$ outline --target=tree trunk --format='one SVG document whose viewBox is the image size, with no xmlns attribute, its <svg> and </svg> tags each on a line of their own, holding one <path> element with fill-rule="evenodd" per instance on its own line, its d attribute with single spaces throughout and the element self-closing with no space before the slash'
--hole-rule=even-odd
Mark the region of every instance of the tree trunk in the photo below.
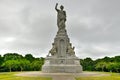
<svg viewBox="0 0 120 80">
<path fill-rule="evenodd" d="M 20 69 L 21 67 L 21 73 L 23 69 L 21 66 Z"/>
<path fill-rule="evenodd" d="M 11 71 L 11 67 L 9 67 L 10 73 Z"/>
</svg>

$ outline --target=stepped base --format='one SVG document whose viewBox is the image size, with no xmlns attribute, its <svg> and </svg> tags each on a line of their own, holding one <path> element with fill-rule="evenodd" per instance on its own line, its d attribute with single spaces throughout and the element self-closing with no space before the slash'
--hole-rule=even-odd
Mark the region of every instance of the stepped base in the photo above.
<svg viewBox="0 0 120 80">
<path fill-rule="evenodd" d="M 42 70 L 42 72 L 49 73 L 81 73 L 82 72 L 82 68 L 81 65 L 68 65 L 61 64 L 57 65 L 47 65 L 49 66 L 43 65 Z"/>
<path fill-rule="evenodd" d="M 77 57 L 73 56 L 74 57 L 64 58 L 51 57 L 47 57 L 45 60 L 45 63 L 42 67 L 42 72 L 51 73 L 81 73 L 82 71 L 82 66 L 81 66 L 79 61 L 80 61 Z"/>
</svg>

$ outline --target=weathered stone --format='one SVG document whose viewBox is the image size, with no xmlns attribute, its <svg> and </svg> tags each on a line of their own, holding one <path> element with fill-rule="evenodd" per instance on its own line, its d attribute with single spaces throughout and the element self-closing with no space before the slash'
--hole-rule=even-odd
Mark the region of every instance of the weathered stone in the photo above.
<svg viewBox="0 0 120 80">
<path fill-rule="evenodd" d="M 54 43 L 51 45 L 53 45 L 51 50 L 49 52 L 46 58 L 45 57 L 45 62 L 43 66 L 42 67 L 42 72 L 46 72 L 50 73 L 54 72 L 53 73 L 61 72 L 65 73 L 63 72 L 70 73 L 78 73 L 82 72 L 82 66 L 80 65 L 80 61 L 78 57 L 76 57 L 74 49 L 76 47 L 72 47 L 72 43 L 70 43 L 70 41 L 68 37 L 67 32 L 65 28 L 66 14 L 65 12 L 64 14 L 65 10 L 64 12 L 62 7 L 61 10 L 57 9 L 57 5 L 58 5 L 57 3 L 55 9 L 57 10 L 58 14 L 58 23 L 57 21 L 58 27 L 58 31 L 56 36 L 54 40 Z M 61 23 L 62 19 L 61 21 L 61 16 L 64 22 Z M 61 24 L 63 25 L 60 25 Z"/>
</svg>

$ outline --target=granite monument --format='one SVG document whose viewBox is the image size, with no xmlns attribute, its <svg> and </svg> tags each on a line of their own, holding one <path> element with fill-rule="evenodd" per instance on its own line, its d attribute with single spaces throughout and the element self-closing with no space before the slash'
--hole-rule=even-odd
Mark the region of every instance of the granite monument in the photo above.
<svg viewBox="0 0 120 80">
<path fill-rule="evenodd" d="M 55 9 L 57 12 L 57 21 L 58 31 L 56 37 L 54 38 L 54 42 L 52 43 L 52 47 L 49 52 L 45 59 L 45 62 L 43 66 L 42 67 L 42 72 L 51 73 L 78 73 L 82 72 L 82 66 L 80 64 L 80 59 L 77 57 L 76 57 L 74 49 L 76 48 L 72 46 L 72 43 L 70 43 L 70 40 L 67 34 L 66 25 L 65 26 L 66 18 L 66 12 L 64 11 L 64 7 L 65 6 L 61 5 L 59 10 L 58 7 L 57 9 L 58 3 L 56 3 Z"/>
</svg>

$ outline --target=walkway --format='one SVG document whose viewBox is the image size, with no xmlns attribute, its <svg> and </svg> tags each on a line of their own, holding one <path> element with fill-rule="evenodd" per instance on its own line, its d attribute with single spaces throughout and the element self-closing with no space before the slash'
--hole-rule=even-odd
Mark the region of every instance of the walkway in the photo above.
<svg viewBox="0 0 120 80">
<path fill-rule="evenodd" d="M 18 74 L 15 75 L 20 76 L 41 76 L 45 77 L 43 76 L 48 77 L 52 77 L 53 80 L 75 80 L 75 77 L 79 77 L 92 76 L 109 76 L 109 74 L 102 74 L 98 72 L 90 72 L 76 73 L 44 73 L 40 72 L 36 71 L 38 72 L 22 72 Z"/>
</svg>

